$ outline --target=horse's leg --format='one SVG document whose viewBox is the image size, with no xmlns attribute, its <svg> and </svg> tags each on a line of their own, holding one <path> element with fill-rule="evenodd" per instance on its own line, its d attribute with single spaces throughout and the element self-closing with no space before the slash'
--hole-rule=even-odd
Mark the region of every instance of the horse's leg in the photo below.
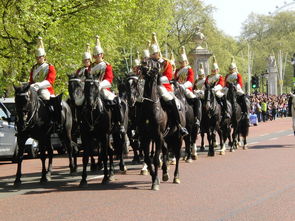
<svg viewBox="0 0 295 221">
<path fill-rule="evenodd" d="M 116 145 L 118 150 L 117 151 L 118 156 L 120 161 L 119 164 L 119 168 L 121 173 L 126 174 L 127 170 L 127 168 L 124 161 L 124 146 L 126 143 L 125 137 L 121 136 L 120 137 L 119 136 L 117 140 L 116 138 L 117 145 Z"/>
<path fill-rule="evenodd" d="M 70 174 L 74 172 L 74 168 L 73 155 L 73 148 L 71 143 L 71 139 L 69 139 L 68 134 L 63 131 L 59 136 L 62 141 L 63 146 L 67 147 L 65 148 L 67 149 L 69 162 Z M 71 138 L 71 135 L 70 136 Z"/>
<path fill-rule="evenodd" d="M 91 150 L 92 146 L 91 147 L 91 143 L 92 138 L 90 138 L 88 139 L 87 143 L 85 139 L 85 146 L 83 143 L 84 148 L 83 155 L 83 166 L 82 179 L 81 179 L 79 187 L 87 187 L 87 167 L 88 163 Z M 91 139 L 90 142 L 89 139 L 90 139 Z"/>
<path fill-rule="evenodd" d="M 193 131 L 191 135 L 190 134 L 191 138 L 191 145 L 190 143 L 191 147 L 191 155 L 193 160 L 197 160 L 198 156 L 197 151 L 197 147 L 196 143 L 197 139 L 197 133 L 198 133 L 197 131 Z"/>
<path fill-rule="evenodd" d="M 213 156 L 215 155 L 213 142 L 214 140 L 213 133 L 210 128 L 207 133 L 207 137 L 209 145 L 208 156 Z"/>
<path fill-rule="evenodd" d="M 225 153 L 226 148 L 225 147 L 224 137 L 221 129 L 220 129 L 216 132 L 218 132 L 218 134 L 220 141 L 220 155 L 224 155 Z"/>
<path fill-rule="evenodd" d="M 47 149 L 48 157 L 49 161 L 48 159 L 48 167 L 46 175 L 47 180 L 50 181 L 51 181 L 52 168 L 53 154 L 53 148 L 50 141 L 49 142 L 48 141 L 49 145 Z"/>
<path fill-rule="evenodd" d="M 155 152 L 153 160 L 153 162 L 155 170 L 155 175 L 154 180 L 152 186 L 152 190 L 159 190 L 160 180 L 159 182 L 158 173 L 158 169 L 160 166 L 160 153 L 162 149 L 163 143 L 163 138 L 161 134 L 160 134 L 158 138 L 158 139 L 155 140 Z"/>
<path fill-rule="evenodd" d="M 174 152 L 176 159 L 176 163 L 175 167 L 173 183 L 178 184 L 180 183 L 179 172 L 179 161 L 181 153 L 182 139 L 181 137 L 176 137 L 173 143 L 174 148 Z"/>
<path fill-rule="evenodd" d="M 142 149 L 144 152 L 144 161 L 146 164 L 150 174 L 152 178 L 152 182 L 154 182 L 154 177 L 155 177 L 150 156 L 150 150 L 149 152 L 150 146 L 149 148 L 150 143 L 150 139 L 146 138 L 142 138 L 141 141 L 141 145 Z"/>
<path fill-rule="evenodd" d="M 25 143 L 27 139 L 28 138 L 20 138 L 20 136 L 18 136 L 17 139 L 18 146 L 16 147 L 18 148 L 16 153 L 17 167 L 16 177 L 14 182 L 14 186 L 17 187 L 21 185 L 21 179 L 22 173 L 21 171 L 22 167 L 23 155 L 24 151 Z"/>
<path fill-rule="evenodd" d="M 42 175 L 40 181 L 41 185 L 43 183 L 46 183 L 48 181 L 46 175 L 47 172 L 45 163 L 46 159 L 46 149 L 43 143 L 39 143 L 41 144 L 39 145 L 41 148 L 40 153 L 40 157 L 42 164 Z"/>
<path fill-rule="evenodd" d="M 187 163 L 191 163 L 192 161 L 191 150 L 192 152 L 191 147 L 192 149 L 191 144 L 191 134 L 188 134 L 190 135 L 184 137 L 185 145 L 185 149 L 186 155 L 185 160 Z"/>
<path fill-rule="evenodd" d="M 163 170 L 162 180 L 164 181 L 168 181 L 169 179 L 168 168 L 167 164 L 168 160 L 168 151 L 169 147 L 168 149 L 169 144 L 165 145 L 167 144 L 163 144 L 162 148 L 163 160 L 162 170 Z"/>
<path fill-rule="evenodd" d="M 205 151 L 204 141 L 204 137 L 205 133 L 203 132 L 201 132 L 201 144 L 200 151 L 203 152 Z"/>
<path fill-rule="evenodd" d="M 108 145 L 108 149 L 109 163 L 109 172 L 108 179 L 109 181 L 113 181 L 115 180 L 114 175 L 114 164 L 113 160 L 114 152 Z"/>
</svg>

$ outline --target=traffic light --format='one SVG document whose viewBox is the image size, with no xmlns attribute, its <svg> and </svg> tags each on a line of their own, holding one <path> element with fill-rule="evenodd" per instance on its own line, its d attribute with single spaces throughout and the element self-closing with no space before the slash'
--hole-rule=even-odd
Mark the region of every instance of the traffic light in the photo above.
<svg viewBox="0 0 295 221">
<path fill-rule="evenodd" d="M 251 79 L 251 84 L 253 89 L 256 89 L 257 87 L 257 77 L 256 76 L 252 76 Z"/>
</svg>

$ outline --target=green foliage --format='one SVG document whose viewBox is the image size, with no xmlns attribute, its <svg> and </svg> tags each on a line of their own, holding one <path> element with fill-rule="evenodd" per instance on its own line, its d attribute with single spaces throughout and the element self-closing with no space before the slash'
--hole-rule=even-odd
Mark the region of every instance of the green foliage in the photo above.
<svg viewBox="0 0 295 221">
<path fill-rule="evenodd" d="M 131 60 L 137 50 L 141 52 L 146 46 L 146 41 L 151 39 L 151 33 L 156 32 L 164 56 L 166 46 L 178 56 L 179 48 L 184 45 L 188 53 L 197 46 L 195 40 L 197 27 L 201 26 L 201 30 L 205 35 L 209 50 L 213 52 L 217 59 L 221 72 L 226 75 L 231 57 L 235 56 L 239 70 L 246 80 L 247 66 L 247 41 L 255 49 L 254 70 L 264 70 L 265 58 L 273 49 L 276 53 L 279 48 L 290 53 L 295 43 L 294 39 L 295 35 L 294 29 L 295 23 L 294 15 L 290 13 L 282 13 L 275 17 L 263 16 L 252 14 L 244 25 L 244 31 L 240 40 L 235 39 L 218 30 L 213 17 L 214 7 L 206 4 L 200 0 L 85 0 L 58 0 L 54 1 L 44 0 L 1 0 L 0 5 L 0 96 L 5 88 L 13 92 L 12 84 L 17 82 L 28 81 L 30 69 L 35 62 L 34 55 L 37 37 L 42 36 L 44 41 L 48 62 L 54 64 L 57 71 L 57 76 L 55 87 L 57 93 L 67 92 L 67 76 L 81 66 L 81 56 L 85 49 L 86 43 L 90 43 L 92 48 L 95 43 L 95 35 L 99 35 L 105 54 L 105 59 L 112 64 L 116 76 L 121 75 L 129 71 Z M 291 67 L 287 66 L 287 72 L 291 72 Z"/>
</svg>

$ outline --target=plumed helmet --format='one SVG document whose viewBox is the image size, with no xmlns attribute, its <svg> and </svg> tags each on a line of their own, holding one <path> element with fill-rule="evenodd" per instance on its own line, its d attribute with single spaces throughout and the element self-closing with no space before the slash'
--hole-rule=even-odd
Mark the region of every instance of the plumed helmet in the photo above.
<svg viewBox="0 0 295 221">
<path fill-rule="evenodd" d="M 214 55 L 213 57 L 212 66 L 212 70 L 218 70 L 219 68 L 218 64 L 217 63 L 216 57 Z"/>
<path fill-rule="evenodd" d="M 147 42 L 147 46 L 146 49 L 143 50 L 143 58 L 149 58 L 150 57 L 150 53 L 149 49 L 151 44 L 151 41 L 148 40 Z"/>
<path fill-rule="evenodd" d="M 229 67 L 230 70 L 236 69 L 237 67 L 234 57 L 231 58 L 231 63 Z"/>
<path fill-rule="evenodd" d="M 43 42 L 42 37 L 38 37 L 37 42 L 37 48 L 35 54 L 37 57 L 44 56 L 46 55 L 46 52 L 45 51 Z"/>
<path fill-rule="evenodd" d="M 172 66 L 176 66 L 175 61 L 175 59 L 173 51 L 171 51 L 170 62 Z"/>
<path fill-rule="evenodd" d="M 156 33 L 153 32 L 152 35 L 151 48 L 151 52 L 152 54 L 156 53 L 160 53 L 160 57 L 161 55 L 161 53 L 159 45 L 157 39 Z"/>
<path fill-rule="evenodd" d="M 102 50 L 101 44 L 99 38 L 98 34 L 97 36 L 96 34 L 96 45 L 93 50 L 93 54 L 94 56 L 100 54 L 104 53 L 103 48 Z"/>
<path fill-rule="evenodd" d="M 180 58 L 181 62 L 187 61 L 188 63 L 188 59 L 186 53 L 185 48 L 183 45 L 181 48 L 180 56 L 181 54 Z"/>
<path fill-rule="evenodd" d="M 137 55 L 135 59 L 134 60 L 134 66 L 139 66 L 141 64 L 141 60 L 139 55 L 139 51 L 137 51 Z"/>
<path fill-rule="evenodd" d="M 205 74 L 204 68 L 202 63 L 200 63 L 199 66 L 198 73 L 197 71 L 198 76 L 204 76 Z"/>
<path fill-rule="evenodd" d="M 88 42 L 86 45 L 86 49 L 82 56 L 82 60 L 90 59 L 91 60 L 90 45 Z"/>
</svg>

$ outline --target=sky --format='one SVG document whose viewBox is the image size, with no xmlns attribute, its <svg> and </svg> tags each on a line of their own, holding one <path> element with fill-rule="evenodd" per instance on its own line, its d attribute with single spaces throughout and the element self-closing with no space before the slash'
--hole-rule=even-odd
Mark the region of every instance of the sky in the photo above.
<svg viewBox="0 0 295 221">
<path fill-rule="evenodd" d="M 252 13 L 252 12 L 260 14 L 268 15 L 269 12 L 273 12 L 277 9 L 276 6 L 284 6 L 284 2 L 290 3 L 293 2 L 295 6 L 295 0 L 204 0 L 205 4 L 210 4 L 216 7 L 216 9 L 213 15 L 216 21 L 218 28 L 222 30 L 226 34 L 235 37 L 239 36 L 242 30 L 242 25 L 247 19 L 248 15 Z M 292 7 L 293 9 L 293 4 Z"/>
</svg>

